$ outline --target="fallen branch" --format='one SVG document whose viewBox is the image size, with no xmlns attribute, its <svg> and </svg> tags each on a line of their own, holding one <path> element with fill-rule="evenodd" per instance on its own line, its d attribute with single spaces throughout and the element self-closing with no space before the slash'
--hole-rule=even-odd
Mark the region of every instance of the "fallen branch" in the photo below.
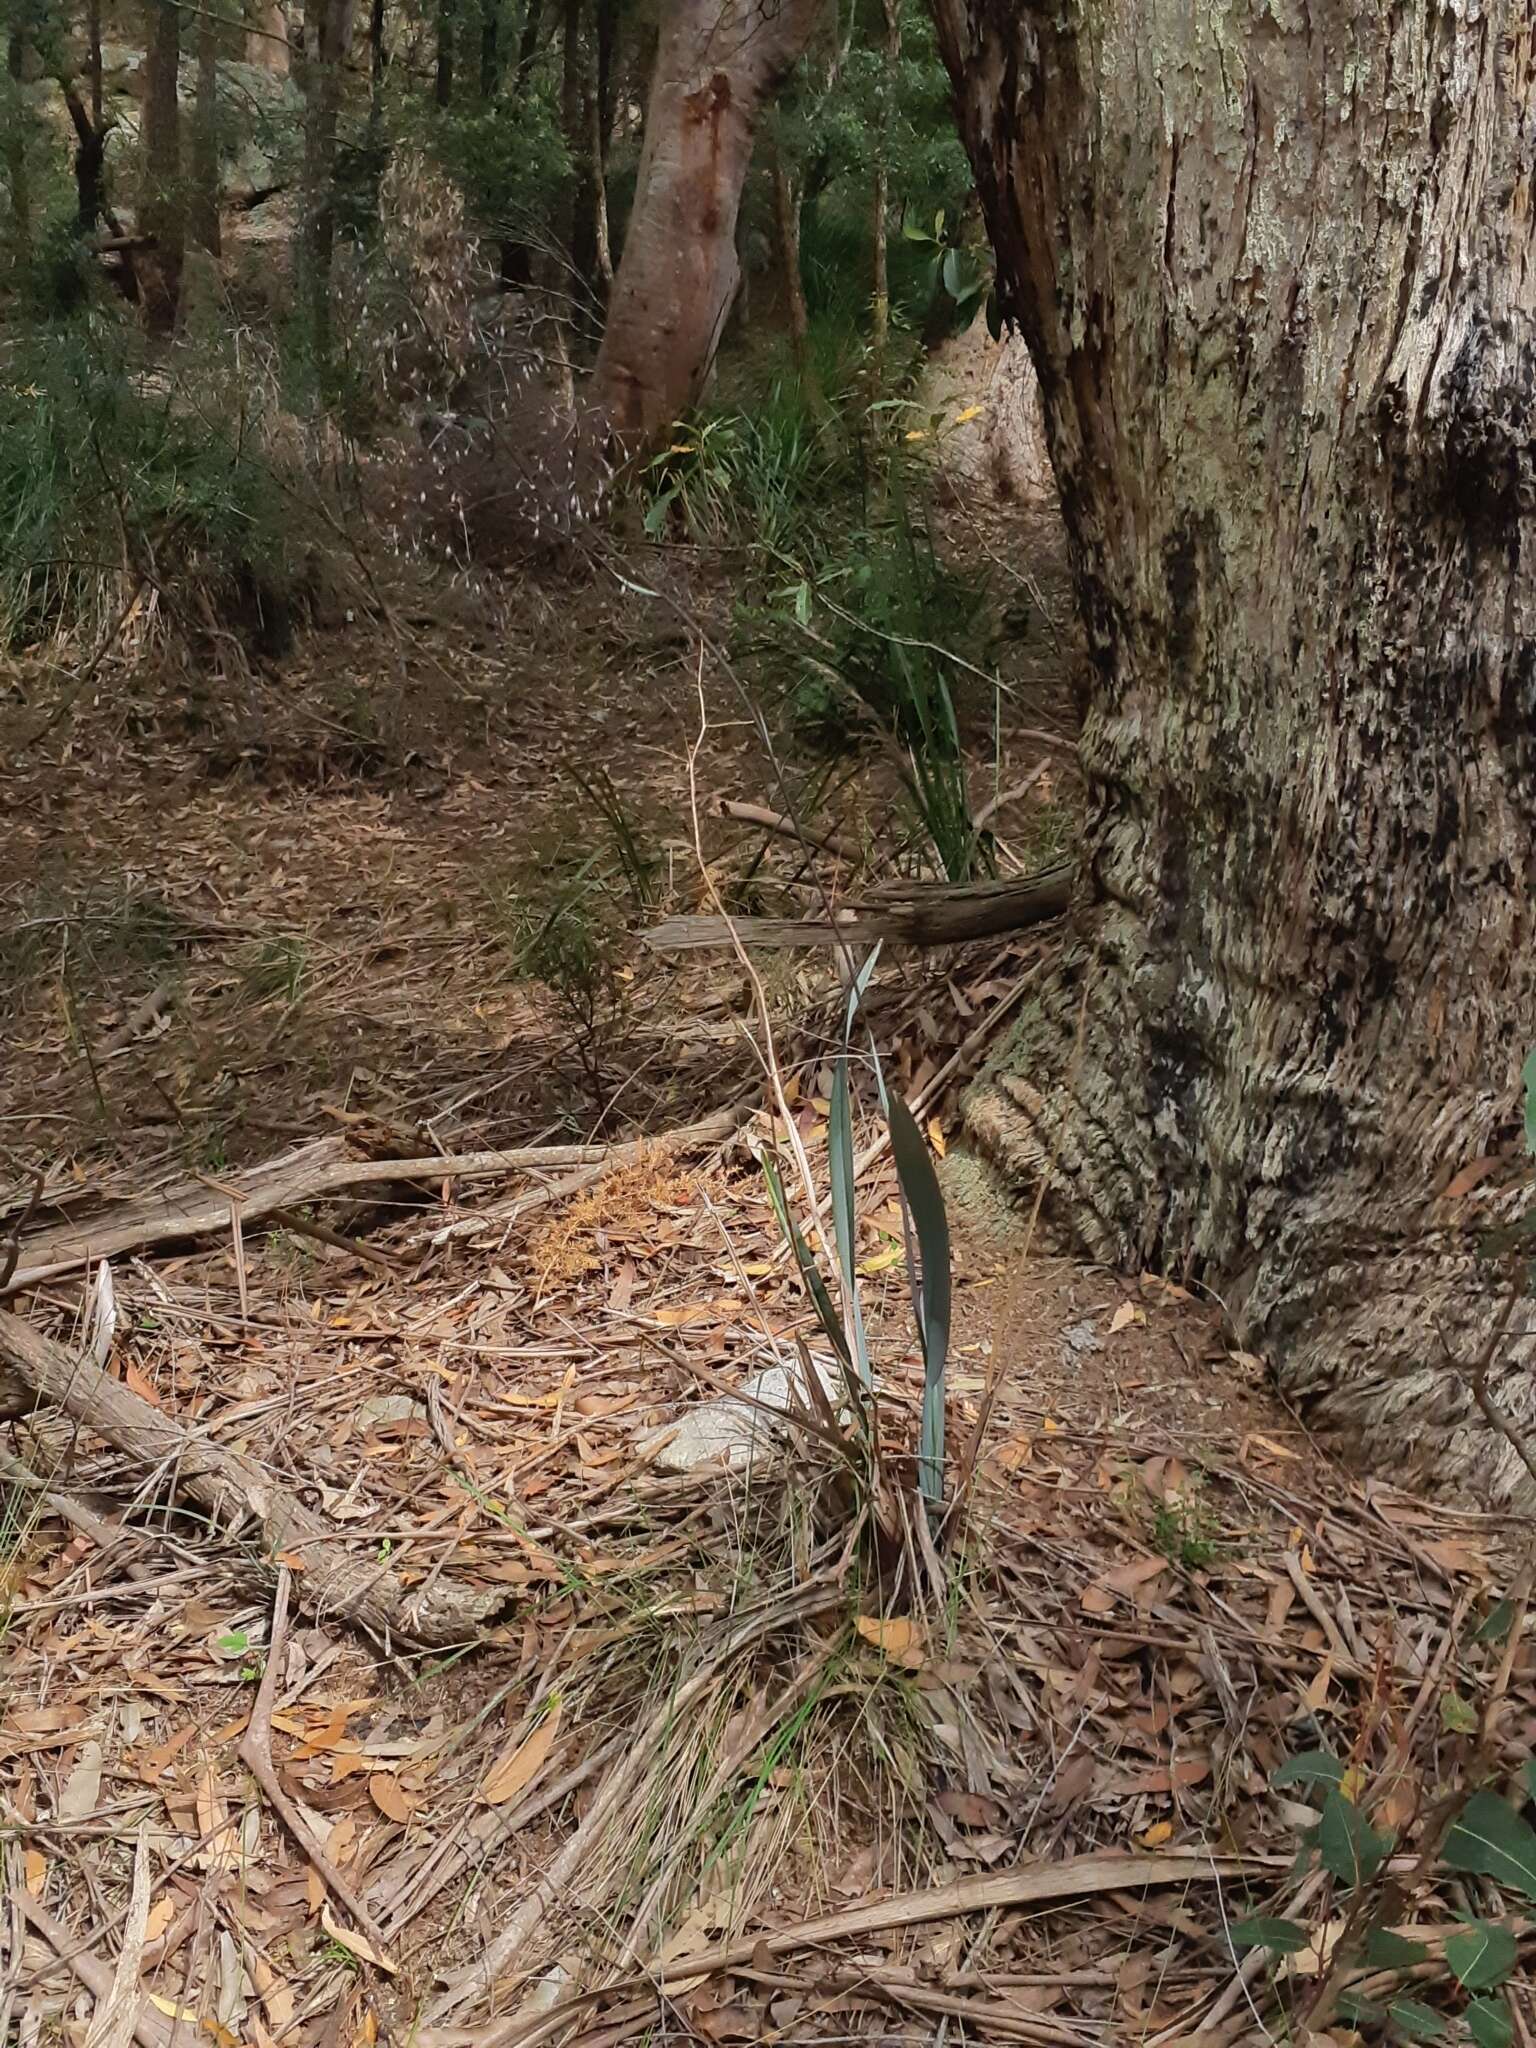
<svg viewBox="0 0 1536 2048">
<path fill-rule="evenodd" d="M 80 1946 L 78 1938 L 24 1890 L 17 1888 L 10 1893 L 13 1904 L 99 2003 L 111 1998 L 114 1983 L 114 1971 Z M 139 1999 L 132 2019 L 132 2036 L 145 2048 L 168 2048 L 173 2031 L 144 1997 Z"/>
<path fill-rule="evenodd" d="M 670 1984 L 713 1975 L 798 1949 L 985 1911 L 1104 1893 L 1133 1893 L 1163 1886 L 1213 1882 L 1250 1875 L 1272 1867 L 1274 1859 L 1173 1851 L 1156 1854 L 1092 1854 L 977 1876 L 925 1891 L 907 1893 L 758 1934 L 735 1943 L 691 1952 L 571 1997 L 530 2018 L 514 2013 L 488 2028 L 429 2027 L 415 2031 L 415 2048 L 529 2048 L 564 2029 L 576 2014 L 618 1991 L 649 1982 L 658 1992 Z"/>
<path fill-rule="evenodd" d="M 966 884 L 906 885 L 898 889 L 867 891 L 831 919 L 791 919 L 702 915 L 668 918 L 643 936 L 652 950 L 666 952 L 733 944 L 773 947 L 862 945 L 884 940 L 924 948 L 1013 932 L 1061 915 L 1068 907 L 1075 870 L 1069 863 L 1033 876 Z"/>
<path fill-rule="evenodd" d="M 771 834 L 791 839 L 812 850 L 826 853 L 836 858 L 851 860 L 856 857 L 835 832 L 817 833 L 801 825 L 792 817 L 755 803 L 720 797 L 713 807 L 715 814 L 725 819 L 754 826 Z"/>
<path fill-rule="evenodd" d="M 271 1718 L 276 1682 L 286 1641 L 291 1571 L 280 1567 L 262 1679 L 248 1725 L 237 1753 L 322 1881 L 349 1914 L 370 1945 L 380 1966 L 393 1971 L 395 1965 L 387 1958 L 385 1937 L 332 1863 L 280 1783 L 271 1755 Z"/>
<path fill-rule="evenodd" d="M 63 1225 L 34 1237 L 25 1245 L 23 1261 L 0 1292 L 15 1291 L 73 1271 L 88 1262 L 229 1230 L 236 1209 L 242 1227 L 337 1190 L 407 1181 L 484 1178 L 522 1171 L 549 1171 L 628 1163 L 658 1146 L 670 1148 L 718 1141 L 736 1127 L 737 1116 L 727 1111 L 660 1137 L 602 1145 L 543 1146 L 387 1160 L 339 1156 L 338 1141 L 328 1140 L 216 1182 L 208 1179 L 184 1183 L 117 1207 L 83 1223 Z"/>
<path fill-rule="evenodd" d="M 121 1450 L 136 1470 L 173 1472 L 177 1486 L 232 1535 L 254 1523 L 260 1531 L 265 1558 L 298 1557 L 301 1604 L 313 1615 L 340 1614 L 385 1640 L 402 1639 L 424 1646 L 441 1647 L 470 1640 L 507 1601 L 504 1591 L 478 1592 L 440 1580 L 414 1593 L 373 1559 L 356 1557 L 334 1539 L 337 1532 L 253 1460 L 190 1431 L 84 1357 L 73 1355 L 8 1311 L 0 1310 L 0 1358 L 37 1396 L 58 1407 Z"/>
</svg>

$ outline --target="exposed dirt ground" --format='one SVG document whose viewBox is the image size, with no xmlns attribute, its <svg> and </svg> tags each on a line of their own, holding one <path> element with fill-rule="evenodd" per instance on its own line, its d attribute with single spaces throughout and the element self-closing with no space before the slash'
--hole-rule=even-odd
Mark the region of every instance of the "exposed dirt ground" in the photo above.
<svg viewBox="0 0 1536 2048">
<path fill-rule="evenodd" d="M 1527 1755 L 1536 1720 L 1522 1593 L 1509 1651 L 1472 1633 L 1513 1578 L 1502 1523 L 1431 1508 L 1329 1465 L 1225 1336 L 1219 1311 L 1157 1276 L 1112 1276 L 994 1236 L 965 1163 L 945 1162 L 958 1241 L 948 1428 L 965 1499 L 932 1536 L 914 1506 L 912 1448 L 921 1388 L 894 1171 L 876 1150 L 861 1177 L 856 1246 L 883 1393 L 865 1438 L 810 1413 L 777 1466 L 670 1474 L 660 1430 L 821 1333 L 746 1142 L 770 1137 L 746 975 L 734 961 L 657 962 L 632 937 L 662 910 L 702 904 L 686 763 L 699 727 L 699 653 L 672 613 L 618 589 L 544 578 L 486 600 L 415 591 L 391 633 L 338 622 L 267 673 L 230 682 L 112 679 L 24 753 L 39 697 L 7 706 L 4 1154 L 10 1228 L 44 1175 L 22 1238 L 159 1185 L 238 1191 L 240 1169 L 323 1139 L 376 1160 L 659 1132 L 730 1105 L 744 1134 L 595 1171 L 414 1174 L 118 1261 L 107 1376 L 186 1432 L 184 1453 L 152 1469 L 53 1414 L 10 1425 L 7 1656 L 0 1752 L 11 1910 L 5 2017 L 21 2041 L 80 2036 L 121 1952 L 143 2043 L 415 2043 L 979 2038 L 1067 2044 L 1264 2037 L 1325 1978 L 1232 1950 L 1231 1925 L 1260 1909 L 1327 1926 L 1339 1892 L 1291 1866 L 1309 1794 L 1270 1786 L 1289 1752 L 1321 1746 L 1359 1766 L 1375 1818 L 1405 1839 L 1474 1738 L 1487 1760 Z M 949 1149 L 957 1088 L 1053 941 L 1039 935 L 946 957 L 883 962 L 870 1007 L 887 1070 Z M 1024 647 L 990 778 L 1031 788 L 998 816 L 1004 855 L 1050 842 L 1073 799 L 1061 659 Z M 626 924 L 584 1055 L 568 1000 L 526 968 L 527 904 L 600 857 Z M 825 961 L 786 956 L 763 965 L 794 1121 L 824 1191 L 827 1064 L 842 999 Z M 318 1544 L 400 1581 L 409 1603 L 457 1589 L 487 1611 L 461 1647 L 367 1638 L 332 1610 Z M 722 676 L 707 671 L 698 793 L 777 801 L 758 735 Z M 706 815 L 704 855 L 733 902 L 810 901 L 797 850 Z M 862 758 L 817 817 L 859 845 L 889 844 L 892 786 Z M 214 1530 L 181 1488 L 210 1446 L 255 1468 L 243 1529 Z M 81 1279 L 61 1275 L 8 1304 L 77 1354 L 90 1335 Z M 1431 1941 L 1421 1996 L 1454 2006 L 1441 1935 L 1470 1903 L 1421 1881 L 1400 1904 Z M 570 771 L 607 763 L 646 872 L 628 900 L 623 856 Z M 286 1486 L 326 1527 L 273 1552 L 270 1491 Z M 292 1607 L 275 1642 L 274 1574 Z"/>
</svg>

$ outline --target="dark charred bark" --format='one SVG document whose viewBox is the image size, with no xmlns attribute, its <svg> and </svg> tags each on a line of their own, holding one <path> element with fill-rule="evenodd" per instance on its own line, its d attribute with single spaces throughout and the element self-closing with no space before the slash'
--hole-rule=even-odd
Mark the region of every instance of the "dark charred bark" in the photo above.
<svg viewBox="0 0 1536 2048">
<path fill-rule="evenodd" d="M 76 227 L 81 234 L 93 234 L 103 218 L 103 167 L 105 151 L 105 134 L 81 99 L 73 81 L 66 78 L 60 80 L 60 89 L 76 135 L 76 145 L 73 167 L 77 198 Z"/>
<path fill-rule="evenodd" d="M 482 0 L 480 30 L 478 92 L 482 102 L 493 99 L 500 83 L 500 0 Z"/>
<path fill-rule="evenodd" d="M 515 90 L 522 91 L 528 83 L 537 57 L 542 15 L 542 0 L 528 0 L 520 32 L 514 75 Z M 526 290 L 532 284 L 532 253 L 526 243 L 515 237 L 505 237 L 501 243 L 499 270 L 500 282 L 505 290 Z"/>
<path fill-rule="evenodd" d="M 440 108 L 448 108 L 452 102 L 455 49 L 455 0 L 438 0 L 436 15 L 436 39 L 434 91 L 435 104 Z"/>
<path fill-rule="evenodd" d="M 307 0 L 301 82 L 305 100 L 304 167 L 304 217 L 302 243 L 301 289 L 314 355 L 322 375 L 327 375 L 332 357 L 331 280 L 337 213 L 335 178 L 338 127 L 344 62 L 350 38 L 352 0 Z"/>
<path fill-rule="evenodd" d="M 166 335 L 174 328 L 179 298 L 185 231 L 185 199 L 182 174 L 178 83 L 180 52 L 180 10 L 175 0 L 149 0 L 141 140 L 140 231 L 150 239 L 137 260 L 140 296 L 147 328 L 154 334 Z"/>
<path fill-rule="evenodd" d="M 1502 1305 L 1478 1238 L 1526 1195 L 1441 1195 L 1456 1169 L 1500 1149 L 1516 1128 L 1521 1060 L 1536 1039 L 1536 204 L 1536 15 L 1520 0 L 1454 14 L 1321 0 L 1302 12 L 1221 13 L 1207 0 L 1172 15 L 1149 0 L 1108 0 L 1091 14 L 936 0 L 940 36 L 995 247 L 1004 306 L 1031 343 L 1065 516 L 1088 655 L 1081 756 L 1090 794 L 1075 945 L 968 1110 L 971 1132 L 1022 1183 L 1046 1183 L 1094 1256 L 1204 1278 L 1289 1389 L 1383 1458 L 1509 1492 L 1526 1479 L 1510 1448 L 1484 1427 L 1464 1376 Z M 1492 1390 L 1518 1420 L 1536 1411 L 1531 1315 L 1522 1304 L 1498 1355 Z"/>
<path fill-rule="evenodd" d="M 10 206 L 10 236 L 13 258 L 22 262 L 30 254 L 32 234 L 30 182 L 25 120 L 21 117 L 20 96 L 25 72 L 26 40 L 20 27 L 12 27 L 7 38 L 7 72 L 14 112 L 6 125 L 4 143 Z"/>
<path fill-rule="evenodd" d="M 820 0 L 675 0 L 664 13 L 651 87 L 635 201 L 593 380 L 593 399 L 600 415 L 619 439 L 637 446 L 662 434 L 701 393 L 740 280 L 735 227 L 760 113 L 800 56 L 819 12 Z"/>
</svg>

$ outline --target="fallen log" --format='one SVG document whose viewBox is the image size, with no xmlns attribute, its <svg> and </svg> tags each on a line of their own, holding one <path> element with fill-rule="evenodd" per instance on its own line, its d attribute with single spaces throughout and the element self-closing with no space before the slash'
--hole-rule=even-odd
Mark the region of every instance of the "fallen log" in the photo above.
<svg viewBox="0 0 1536 2048">
<path fill-rule="evenodd" d="M 123 1452 L 135 1471 L 171 1473 L 175 1485 L 231 1537 L 258 1530 L 264 1559 L 295 1561 L 295 1597 L 313 1617 L 344 1616 L 381 1639 L 437 1648 L 463 1643 L 475 1637 L 507 1603 L 505 1591 L 479 1592 L 439 1578 L 414 1591 L 372 1557 L 355 1556 L 338 1539 L 338 1530 L 303 1504 L 256 1461 L 189 1430 L 83 1356 L 72 1354 L 10 1312 L 0 1309 L 0 1360 L 42 1401 L 58 1407 Z"/>
<path fill-rule="evenodd" d="M 737 944 L 772 947 L 861 945 L 884 941 L 921 947 L 945 945 L 1018 931 L 1066 912 L 1076 871 L 1073 863 L 1064 863 L 1033 876 L 975 883 L 902 885 L 862 892 L 830 918 L 806 919 L 704 915 L 670 917 L 644 935 L 647 946 L 665 952 Z"/>
<path fill-rule="evenodd" d="M 648 1151 L 715 1142 L 728 1136 L 740 1118 L 729 1110 L 659 1137 L 611 1144 L 524 1147 L 505 1150 L 385 1160 L 337 1156 L 337 1140 L 329 1139 L 238 1174 L 183 1183 L 116 1207 L 83 1222 L 61 1225 L 25 1240 L 15 1272 L 0 1282 L 0 1296 L 66 1274 L 105 1258 L 228 1231 L 235 1211 L 243 1227 L 338 1190 L 407 1181 L 484 1178 L 520 1171 L 563 1171 L 576 1167 L 624 1164 Z"/>
</svg>

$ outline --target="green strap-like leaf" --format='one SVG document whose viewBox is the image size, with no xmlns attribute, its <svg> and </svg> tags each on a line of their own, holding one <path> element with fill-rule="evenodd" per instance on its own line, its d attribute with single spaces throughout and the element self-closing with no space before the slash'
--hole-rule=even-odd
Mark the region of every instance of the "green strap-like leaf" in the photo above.
<svg viewBox="0 0 1536 2048">
<path fill-rule="evenodd" d="M 951 1254 L 947 1215 L 938 1179 L 925 1139 L 905 1102 L 893 1092 L 887 1101 L 893 1156 L 903 1201 L 914 1225 L 922 1272 L 911 1276 L 914 1310 L 923 1348 L 925 1370 L 919 1470 L 923 1496 L 932 1506 L 942 1501 L 944 1460 L 944 1387 L 952 1308 Z"/>
<path fill-rule="evenodd" d="M 856 1198 L 852 1123 L 847 1054 L 842 1054 L 835 1062 L 829 1105 L 827 1143 L 832 1215 L 849 1334 L 860 1380 L 867 1389 L 873 1382 L 859 1292 L 856 1264 Z"/>
</svg>

